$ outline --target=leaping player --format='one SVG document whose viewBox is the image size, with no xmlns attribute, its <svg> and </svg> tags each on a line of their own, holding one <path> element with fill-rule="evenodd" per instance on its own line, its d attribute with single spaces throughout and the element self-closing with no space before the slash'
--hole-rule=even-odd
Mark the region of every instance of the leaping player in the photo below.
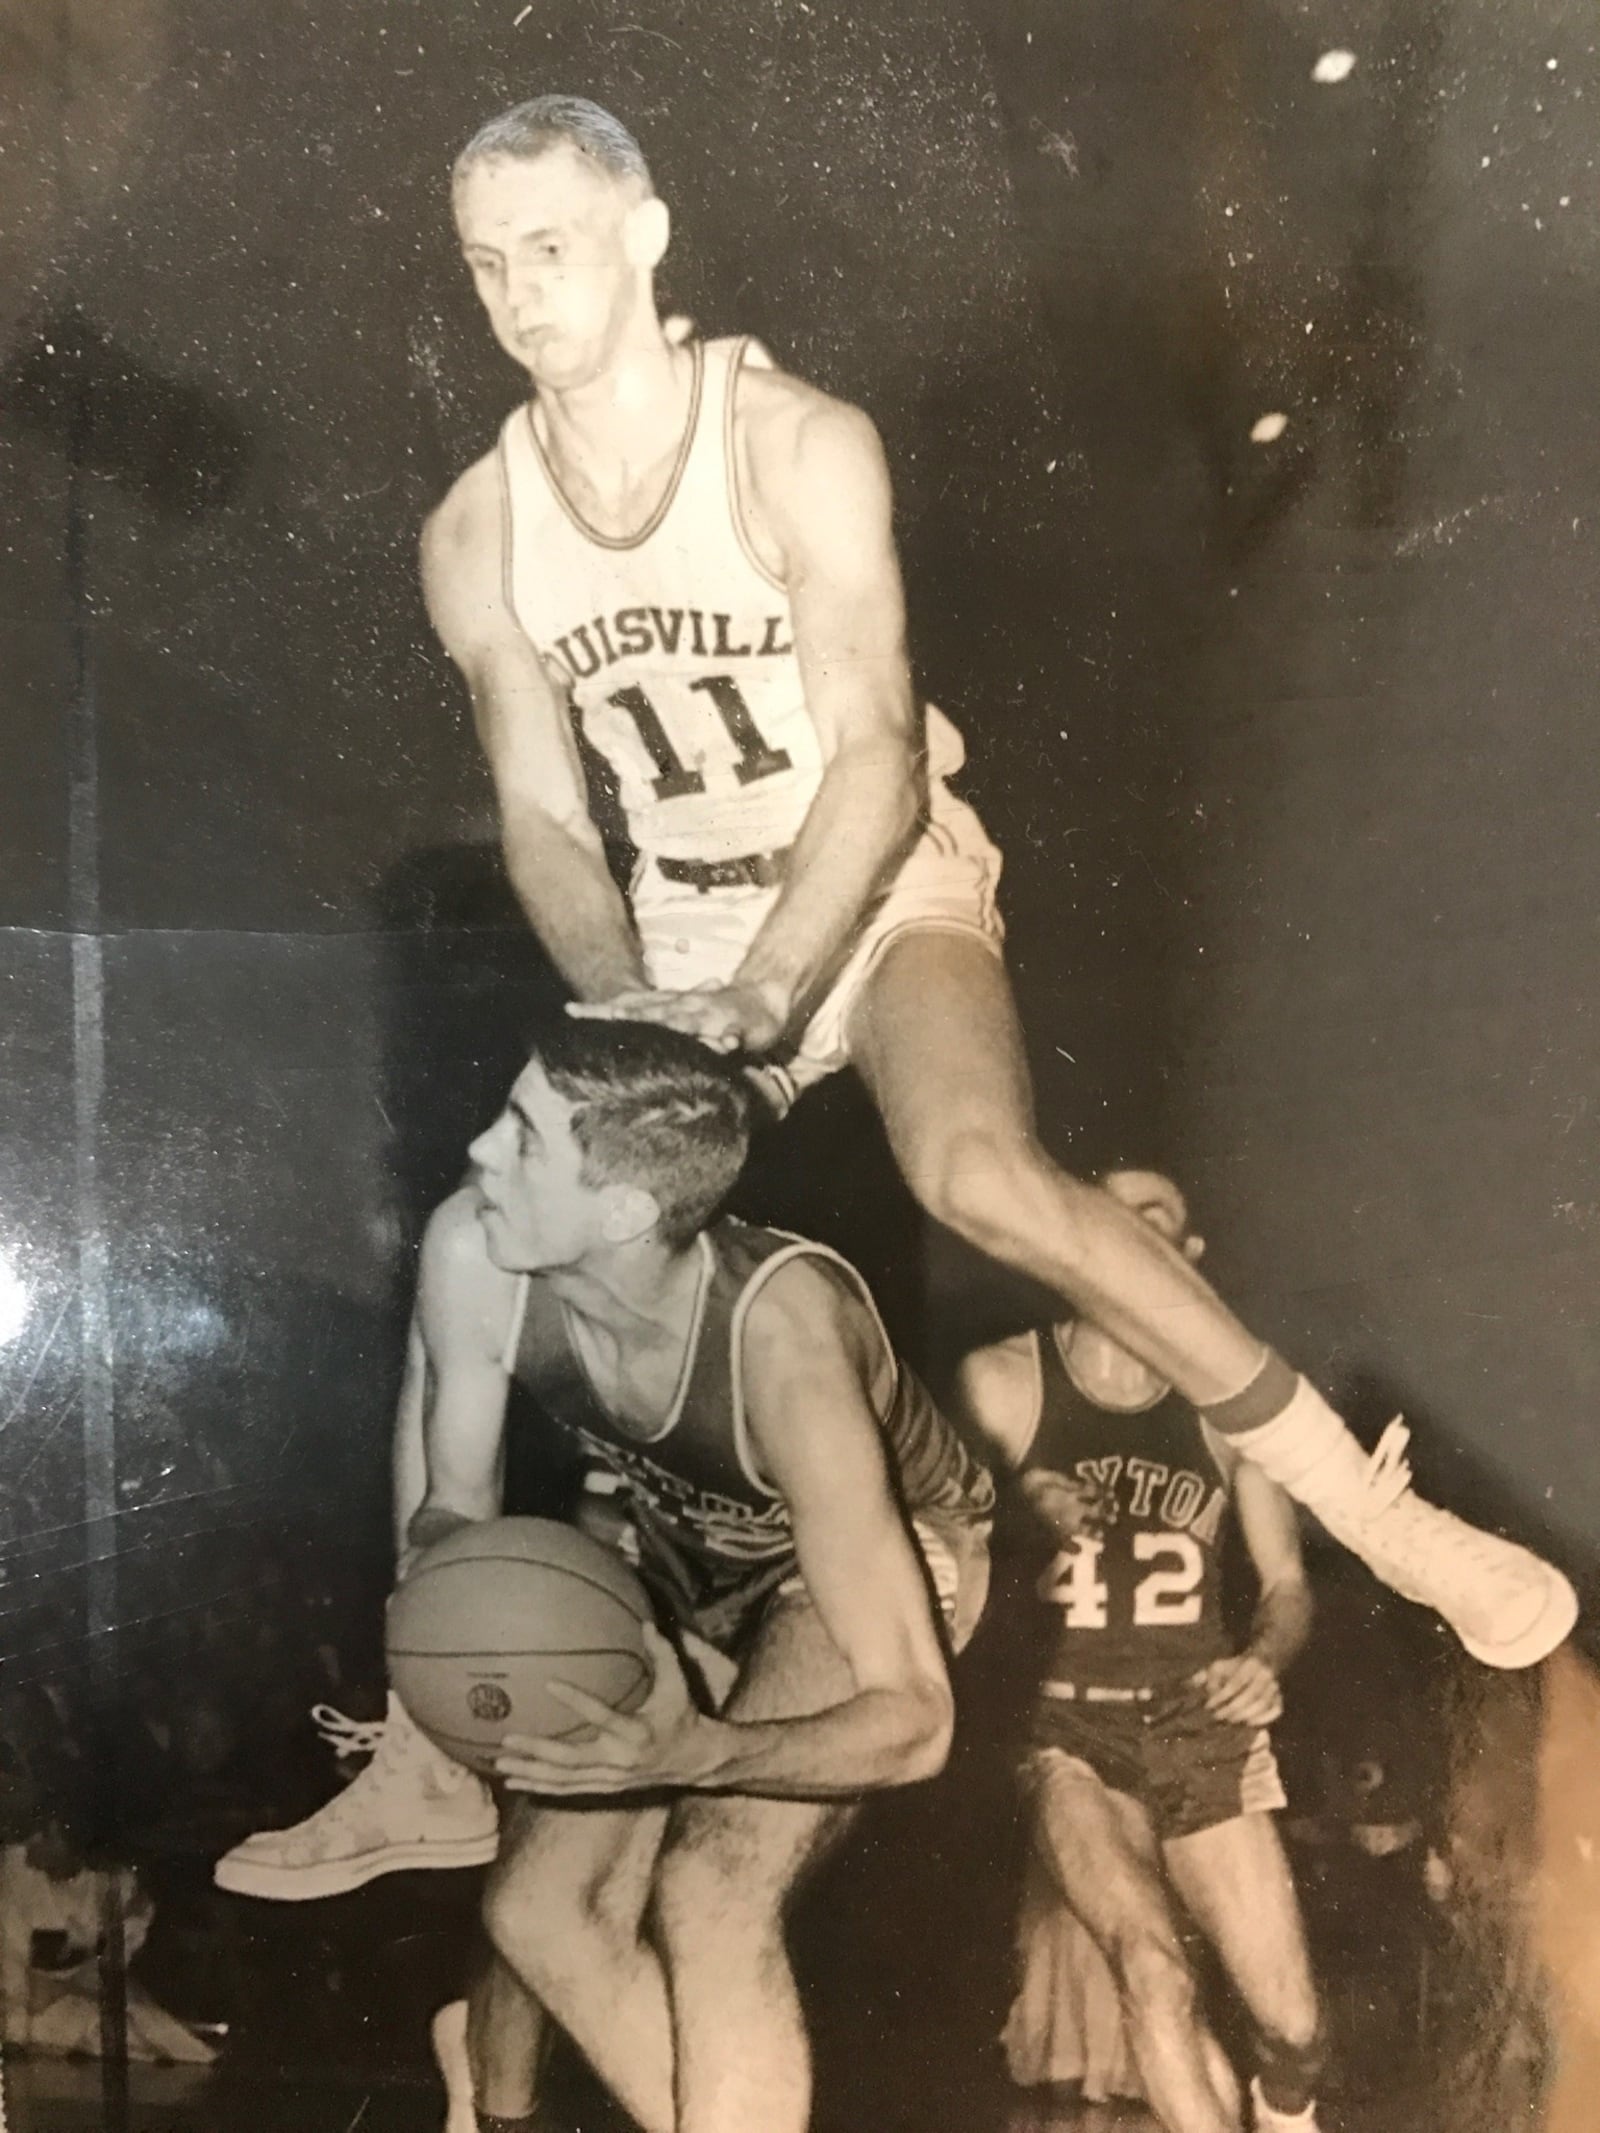
<svg viewBox="0 0 1600 2133">
<path fill-rule="evenodd" d="M 1180 1253 L 1108 1193 L 1062 1169 L 1041 1147 L 994 899 L 1001 861 L 973 812 L 948 789 L 963 752 L 950 723 L 913 694 L 885 455 L 868 417 L 796 378 L 745 360 L 743 342 L 677 343 L 664 332 L 653 289 L 671 223 L 637 142 L 616 119 L 586 100 L 552 95 L 519 106 L 481 128 L 456 160 L 453 199 L 460 245 L 496 338 L 532 386 L 489 453 L 462 474 L 422 538 L 423 585 L 437 633 L 464 677 L 498 797 L 507 869 L 528 918 L 584 1013 L 666 1023 L 755 1062 L 780 1100 L 850 1062 L 867 1083 L 908 1186 L 930 1214 L 1101 1327 L 1201 1410 L 1209 1426 L 1306 1506 L 1388 1585 L 1441 1613 L 1476 1657 L 1496 1667 L 1530 1666 L 1568 1634 L 1577 1606 L 1568 1581 L 1525 1549 L 1476 1530 L 1413 1492 L 1397 1425 L 1371 1457 L 1315 1389 L 1245 1329 Z M 397 1866 L 483 1855 L 494 1845 L 489 1800 L 391 1724 L 372 1772 L 302 1830 L 253 1836 L 220 1866 L 224 1885 L 275 1896 L 326 1894 Z M 639 864 L 625 892 L 609 875 L 574 734 L 577 725 L 614 772 Z M 399 1466 L 415 1476 L 416 1390 L 403 1404 Z M 414 1756 L 418 1775 L 399 1785 L 394 1765 Z"/>
</svg>

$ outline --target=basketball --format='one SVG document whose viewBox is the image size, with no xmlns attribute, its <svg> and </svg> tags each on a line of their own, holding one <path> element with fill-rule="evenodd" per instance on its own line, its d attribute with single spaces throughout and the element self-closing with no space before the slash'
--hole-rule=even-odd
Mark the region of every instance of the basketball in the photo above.
<svg viewBox="0 0 1600 2133">
<path fill-rule="evenodd" d="M 635 1710 L 648 1694 L 653 1674 L 642 1632 L 653 1615 L 646 1591 L 627 1566 L 597 1542 L 569 1525 L 525 1516 L 467 1525 L 428 1549 L 390 1599 L 385 1641 L 391 1686 L 418 1727 L 452 1758 L 488 1775 L 505 1734 L 581 1737 L 585 1722 L 547 1690 L 551 1680 L 571 1684 L 621 1712 Z"/>
</svg>

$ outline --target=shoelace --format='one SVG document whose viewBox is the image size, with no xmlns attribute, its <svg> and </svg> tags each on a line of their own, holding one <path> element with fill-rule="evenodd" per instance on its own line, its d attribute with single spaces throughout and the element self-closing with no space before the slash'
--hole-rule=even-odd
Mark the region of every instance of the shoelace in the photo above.
<svg viewBox="0 0 1600 2133">
<path fill-rule="evenodd" d="M 1363 1516 L 1369 1521 L 1389 1510 L 1412 1488 L 1412 1474 L 1405 1452 L 1411 1432 L 1398 1415 L 1382 1434 L 1370 1458 L 1366 1484 L 1367 1499 Z M 1459 1583 L 1461 1573 L 1471 1580 L 1489 1576 L 1522 1588 L 1526 1585 L 1525 1568 L 1500 1539 L 1442 1513 L 1434 1513 L 1452 1525 Z M 1463 1583 L 1460 1588 L 1481 1597 L 1483 1586 Z"/>
<path fill-rule="evenodd" d="M 323 1740 L 332 1747 L 340 1759 L 353 1755 L 374 1753 L 380 1745 L 386 1730 L 386 1722 L 382 1720 L 367 1722 L 355 1721 L 328 1704 L 318 1704 L 312 1708 L 311 1715 Z"/>
<path fill-rule="evenodd" d="M 1412 1473 L 1405 1454 L 1411 1432 L 1398 1415 L 1387 1426 L 1370 1457 L 1366 1479 L 1366 1499 L 1363 1515 L 1369 1519 L 1385 1513 L 1411 1487 Z"/>
</svg>

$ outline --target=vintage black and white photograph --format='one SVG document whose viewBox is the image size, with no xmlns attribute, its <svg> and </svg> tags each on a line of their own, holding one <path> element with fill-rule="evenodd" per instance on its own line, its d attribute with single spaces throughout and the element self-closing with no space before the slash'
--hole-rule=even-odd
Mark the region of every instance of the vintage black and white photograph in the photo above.
<svg viewBox="0 0 1600 2133">
<path fill-rule="evenodd" d="M 0 2022 L 0 2133 L 1589 2133 L 1600 2083 L 1600 1106 L 1600 396 L 1600 22 L 1572 0 L 254 0 L 0 0 Z"/>
</svg>

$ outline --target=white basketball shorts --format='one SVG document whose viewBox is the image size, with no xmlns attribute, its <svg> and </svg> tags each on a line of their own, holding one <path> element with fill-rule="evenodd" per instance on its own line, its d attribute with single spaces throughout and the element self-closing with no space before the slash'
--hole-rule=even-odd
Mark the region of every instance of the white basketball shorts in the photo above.
<svg viewBox="0 0 1600 2133">
<path fill-rule="evenodd" d="M 996 899 L 1002 860 L 973 809 L 935 779 L 923 830 L 883 895 L 868 914 L 853 948 L 799 1036 L 762 1066 L 774 1068 L 789 1098 L 848 1064 L 848 1022 L 857 997 L 891 945 L 910 933 L 933 931 L 970 935 L 999 956 L 1004 937 Z M 738 887 L 703 890 L 664 880 L 649 858 L 640 861 L 629 892 L 650 983 L 665 991 L 730 982 L 779 893 L 779 888 Z"/>
</svg>

